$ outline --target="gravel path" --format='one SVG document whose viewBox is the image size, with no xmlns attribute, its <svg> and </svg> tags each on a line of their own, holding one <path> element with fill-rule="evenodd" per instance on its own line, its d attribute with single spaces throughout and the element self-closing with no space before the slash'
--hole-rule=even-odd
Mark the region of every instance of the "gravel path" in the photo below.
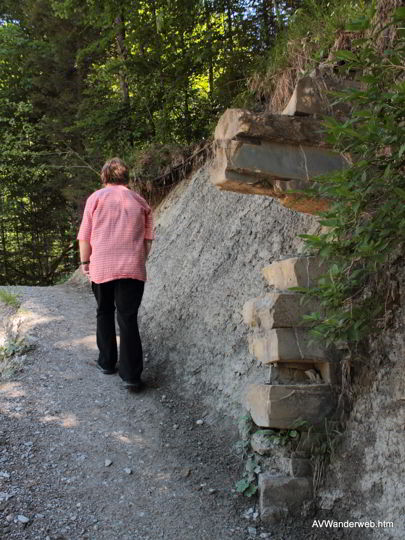
<svg viewBox="0 0 405 540">
<path fill-rule="evenodd" d="M 0 433 L 0 537 L 10 539 L 49 539 L 134 540 L 177 539 L 186 540 L 270 538 L 257 522 L 242 515 L 256 504 L 234 493 L 233 487 L 240 474 L 241 462 L 232 449 L 228 432 L 196 403 L 185 403 L 175 394 L 175 381 L 159 383 L 158 375 L 146 363 L 145 376 L 149 390 L 139 395 L 129 394 L 123 387 L 118 376 L 105 376 L 91 365 L 97 356 L 95 341 L 95 304 L 89 291 L 65 285 L 52 287 L 13 287 L 8 289 L 21 295 L 22 305 L 15 317 L 21 321 L 21 330 L 37 343 L 35 350 L 27 354 L 23 371 L 14 379 L 0 383 L 1 428 Z"/>
</svg>

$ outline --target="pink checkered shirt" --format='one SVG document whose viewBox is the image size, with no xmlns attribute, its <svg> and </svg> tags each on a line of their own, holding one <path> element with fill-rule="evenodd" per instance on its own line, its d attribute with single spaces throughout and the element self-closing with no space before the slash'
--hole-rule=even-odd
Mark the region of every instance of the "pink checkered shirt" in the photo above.
<svg viewBox="0 0 405 540">
<path fill-rule="evenodd" d="M 82 221 L 77 238 L 89 242 L 92 248 L 89 270 L 91 280 L 96 283 L 102 283 L 117 279 L 128 278 L 146 281 L 145 253 L 144 240 L 154 240 L 154 228 L 152 210 L 141 196 L 122 185 L 112 185 L 94 192 L 87 200 Z"/>
</svg>

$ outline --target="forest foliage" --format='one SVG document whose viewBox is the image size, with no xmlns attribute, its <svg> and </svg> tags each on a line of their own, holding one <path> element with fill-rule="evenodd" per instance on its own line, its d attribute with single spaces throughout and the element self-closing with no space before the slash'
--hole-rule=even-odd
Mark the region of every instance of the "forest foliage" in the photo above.
<svg viewBox="0 0 405 540">
<path fill-rule="evenodd" d="M 149 182 L 167 168 L 173 158 L 178 165 L 195 145 L 204 146 L 222 112 L 229 106 L 247 106 L 256 110 L 273 110 L 278 94 L 289 95 L 297 78 L 330 57 L 339 34 L 359 31 L 356 42 L 334 58 L 343 71 L 362 73 L 367 91 L 335 97 L 354 104 L 354 117 L 344 126 L 331 122 L 325 126 L 337 151 L 362 156 L 355 167 L 340 177 L 315 184 L 316 196 L 326 196 L 336 202 L 323 220 L 333 227 L 326 237 L 307 239 L 312 248 L 336 260 L 326 285 L 320 292 L 327 304 L 329 294 L 336 317 L 330 317 L 331 326 L 318 327 L 326 340 L 332 340 L 344 329 L 356 335 L 363 334 L 366 323 L 351 316 L 362 311 L 361 302 L 375 269 L 382 269 L 396 241 L 385 236 L 388 228 L 391 234 L 396 221 L 401 239 L 403 222 L 401 213 L 403 166 L 403 70 L 391 67 L 403 56 L 402 34 L 395 47 L 377 51 L 371 39 L 363 41 L 365 26 L 373 26 L 372 13 L 377 0 L 19 0 L 0 0 L 0 149 L 0 284 L 54 284 L 77 267 L 76 232 L 86 196 L 99 185 L 99 170 L 106 159 L 118 154 L 130 164 L 132 178 L 145 177 Z M 343 321 L 338 319 L 338 304 L 344 305 Z M 380 261 L 374 255 L 379 251 L 388 256 Z M 397 200 L 383 198 L 394 191 Z M 351 277 L 352 282 L 341 281 L 341 276 Z M 373 313 L 372 302 L 365 309 Z"/>
<path fill-rule="evenodd" d="M 3 158 L 0 167 L 1 192 L 0 253 L 0 284 L 52 284 L 75 267 L 77 257 L 74 242 L 80 211 L 86 195 L 98 185 L 100 167 L 107 158 L 119 155 L 129 162 L 134 175 L 142 171 L 141 162 L 149 169 L 155 159 L 148 159 L 148 150 L 158 157 L 168 153 L 161 149 L 171 148 L 173 153 L 209 137 L 218 117 L 242 92 L 258 58 L 272 47 L 278 34 L 287 26 L 290 18 L 303 1 L 296 0 L 78 0 L 1 0 L 0 5 L 0 146 Z"/>
<path fill-rule="evenodd" d="M 341 75 L 356 74 L 361 87 L 348 89 L 334 94 L 336 101 L 350 103 L 352 107 L 351 117 L 343 122 L 330 117 L 324 120 L 325 130 L 334 149 L 352 160 L 350 168 L 317 179 L 306 194 L 329 200 L 329 208 L 321 214 L 320 224 L 326 228 L 320 235 L 303 235 L 309 250 L 324 259 L 330 268 L 313 289 L 300 291 L 320 299 L 321 310 L 307 317 L 314 325 L 312 334 L 324 344 L 339 343 L 348 345 L 352 353 L 364 338 L 386 328 L 391 322 L 399 301 L 397 269 L 402 268 L 405 252 L 405 6 L 393 10 L 389 22 L 378 31 L 372 26 L 376 16 L 374 9 L 356 19 L 348 28 L 353 33 L 351 50 L 338 50 L 333 54 L 340 63 Z M 385 44 L 380 35 L 388 30 L 395 37 Z"/>
</svg>

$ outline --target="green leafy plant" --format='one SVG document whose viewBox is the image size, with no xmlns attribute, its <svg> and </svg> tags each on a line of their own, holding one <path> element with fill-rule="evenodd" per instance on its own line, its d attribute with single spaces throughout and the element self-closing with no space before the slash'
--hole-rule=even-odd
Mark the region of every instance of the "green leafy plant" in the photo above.
<svg viewBox="0 0 405 540">
<path fill-rule="evenodd" d="M 277 112 L 286 105 L 285 100 L 289 93 L 286 88 L 292 92 L 297 81 L 303 74 L 311 71 L 327 58 L 334 44 L 344 30 L 346 21 L 350 18 L 361 19 L 370 7 L 370 3 L 366 0 L 332 0 L 325 2 L 317 0 L 304 0 L 294 12 L 290 19 L 288 24 L 278 36 L 273 46 L 258 60 L 256 72 L 249 79 L 249 88 L 257 97 L 268 101 L 272 111 Z"/>
<path fill-rule="evenodd" d="M 234 445 L 237 453 L 241 454 L 242 458 L 244 461 L 244 469 L 242 477 L 235 485 L 235 488 L 237 492 L 249 497 L 253 496 L 257 490 L 257 476 L 261 471 L 260 466 L 257 461 L 256 455 L 250 450 L 250 440 L 254 425 L 250 414 L 247 414 L 240 417 L 238 423 L 238 428 L 240 436 L 240 440 Z"/>
<path fill-rule="evenodd" d="M 10 306 L 17 308 L 19 308 L 21 303 L 20 300 L 18 296 L 10 292 L 5 289 L 0 289 L 0 301 L 1 301 Z"/>
<path fill-rule="evenodd" d="M 258 488 L 257 483 L 257 475 L 261 472 L 261 468 L 258 462 L 255 454 L 250 453 L 247 458 L 245 463 L 245 467 L 242 479 L 235 484 L 235 488 L 237 492 L 241 493 L 245 496 L 250 497 L 256 493 Z"/>
<path fill-rule="evenodd" d="M 241 479 L 234 485 L 237 492 L 241 493 L 245 496 L 250 497 L 257 492 L 257 476 L 262 470 L 257 454 L 251 451 L 251 446 L 250 441 L 254 426 L 253 422 L 249 414 L 241 417 L 238 424 L 241 440 L 236 443 L 236 447 L 239 453 L 241 453 L 245 462 L 244 471 Z M 297 445 L 300 438 L 299 428 L 307 424 L 305 421 L 299 420 L 289 429 L 282 430 L 274 429 L 259 429 L 255 431 L 255 435 L 257 434 L 267 438 L 271 442 L 278 446 L 286 446 L 290 444 Z"/>
<path fill-rule="evenodd" d="M 298 440 L 300 435 L 298 429 L 292 429 L 276 430 L 271 429 L 267 430 L 259 430 L 255 432 L 269 439 L 269 441 L 275 442 L 281 446 L 286 446 L 290 443 Z"/>
<path fill-rule="evenodd" d="M 32 350 L 34 346 L 26 344 L 24 340 L 20 338 L 15 340 L 11 339 L 6 341 L 4 345 L 0 347 L 0 360 L 9 359 L 13 357 L 13 356 L 22 355 Z"/>
<path fill-rule="evenodd" d="M 403 24 L 405 20 L 405 11 L 402 7 L 395 12 L 391 25 L 397 25 L 397 37 L 391 47 L 381 53 L 375 34 L 354 41 L 352 51 L 337 51 L 336 56 L 342 63 L 341 70 L 357 74 L 362 89 L 351 88 L 335 94 L 336 100 L 352 104 L 353 110 L 351 117 L 343 122 L 329 117 L 324 123 L 330 141 L 336 150 L 348 157 L 350 167 L 319 179 L 305 194 L 326 199 L 330 202 L 328 210 L 321 213 L 321 224 L 326 228 L 321 235 L 302 235 L 309 251 L 317 254 L 329 262 L 329 269 L 313 289 L 300 291 L 320 299 L 321 310 L 305 318 L 313 322 L 312 335 L 327 345 L 341 341 L 356 345 L 362 338 L 387 324 L 392 307 L 395 303 L 395 280 L 390 280 L 390 268 L 404 255 L 405 225 L 405 93 L 404 69 L 405 35 Z"/>
<path fill-rule="evenodd" d="M 34 349 L 34 345 L 26 342 L 19 334 L 19 325 L 13 325 L 12 321 L 8 321 L 4 324 L 5 334 L 5 338 L 3 343 L 0 347 L 0 379 L 6 379 L 11 377 L 22 368 L 23 363 L 25 359 L 25 355 Z"/>
</svg>

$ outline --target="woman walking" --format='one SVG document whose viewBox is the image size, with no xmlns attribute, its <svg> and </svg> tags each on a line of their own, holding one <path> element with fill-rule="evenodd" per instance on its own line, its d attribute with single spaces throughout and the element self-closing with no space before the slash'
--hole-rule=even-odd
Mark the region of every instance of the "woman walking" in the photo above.
<svg viewBox="0 0 405 540">
<path fill-rule="evenodd" d="M 87 200 L 82 221 L 78 235 L 82 271 L 91 280 L 93 292 L 97 302 L 97 344 L 99 351 L 97 366 L 104 374 L 114 374 L 117 370 L 118 354 L 115 327 L 115 307 L 117 311 L 117 319 L 120 330 L 120 346 L 118 372 L 129 390 L 140 392 L 144 386 L 141 377 L 143 366 L 143 355 L 137 320 L 138 310 L 142 299 L 146 277 L 146 262 L 154 236 L 153 216 L 150 208 L 143 198 L 128 188 L 129 178 L 129 169 L 120 158 L 113 158 L 105 163 L 101 172 L 101 180 L 104 187 L 91 195 Z"/>
</svg>

